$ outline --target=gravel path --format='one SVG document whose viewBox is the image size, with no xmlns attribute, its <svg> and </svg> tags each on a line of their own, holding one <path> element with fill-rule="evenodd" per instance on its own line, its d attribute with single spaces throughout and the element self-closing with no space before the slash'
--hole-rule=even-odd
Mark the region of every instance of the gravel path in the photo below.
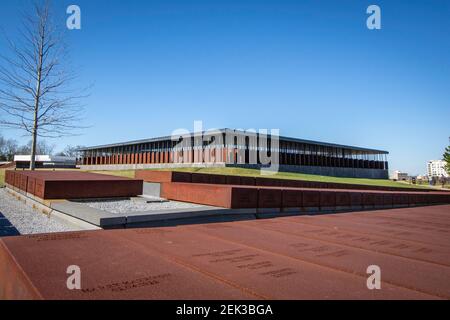
<svg viewBox="0 0 450 320">
<path fill-rule="evenodd" d="M 49 218 L 37 210 L 35 210 L 31 207 L 23 202 L 19 201 L 7 192 L 5 188 L 0 188 L 0 211 L 18 231 L 22 234 L 50 233 L 55 232 L 75 231 L 79 229 L 70 225 L 67 225 Z"/>
<path fill-rule="evenodd" d="M 113 213 L 118 213 L 143 212 L 160 210 L 183 209 L 203 207 L 200 205 L 175 201 L 159 202 L 152 202 L 148 203 L 142 199 L 131 199 L 129 200 L 124 200 L 84 201 L 80 202 L 90 207 L 101 210 L 106 211 Z"/>
</svg>

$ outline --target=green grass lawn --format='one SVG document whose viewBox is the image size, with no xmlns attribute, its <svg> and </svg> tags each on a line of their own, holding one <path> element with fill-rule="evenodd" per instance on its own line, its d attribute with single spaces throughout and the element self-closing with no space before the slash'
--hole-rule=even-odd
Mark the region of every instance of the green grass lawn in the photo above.
<svg viewBox="0 0 450 320">
<path fill-rule="evenodd" d="M 5 169 L 0 169 L 0 187 L 3 187 L 4 183 L 5 175 Z"/>
<path fill-rule="evenodd" d="M 111 171 L 88 171 L 94 173 L 113 175 L 116 176 L 118 176 L 130 178 L 134 178 L 135 171 L 133 170 L 113 170 Z"/>
<path fill-rule="evenodd" d="M 325 176 L 285 172 L 279 172 L 274 175 L 266 176 L 262 176 L 264 177 L 284 179 L 301 180 L 310 181 L 329 182 L 366 185 L 395 187 L 418 188 L 423 188 L 428 189 L 428 186 L 413 185 L 403 182 L 397 182 L 386 179 L 374 179 L 352 178 L 346 178 Z M 236 168 L 227 167 L 213 168 L 198 168 L 186 167 L 188 168 L 164 169 L 157 169 L 159 170 L 172 171 L 195 172 L 200 173 L 221 174 L 232 175 L 249 176 L 253 177 L 260 176 L 260 170 L 256 169 Z"/>
<path fill-rule="evenodd" d="M 344 178 L 314 175 L 298 173 L 279 172 L 274 175 L 266 176 L 274 178 L 300 180 L 310 181 L 329 182 L 380 186 L 416 188 L 430 189 L 429 185 L 412 185 L 405 182 L 396 182 L 391 180 L 381 179 Z M 164 169 L 148 169 L 151 170 L 178 171 L 217 174 L 235 175 L 244 176 L 249 176 L 253 177 L 260 176 L 260 171 L 256 169 L 234 168 L 229 167 L 213 168 L 198 168 L 186 167 L 188 168 Z M 89 171 L 92 172 L 102 174 L 106 174 L 131 178 L 134 178 L 134 170 L 119 170 L 115 171 Z M 4 186 L 4 181 L 5 169 L 0 169 L 0 186 Z"/>
</svg>

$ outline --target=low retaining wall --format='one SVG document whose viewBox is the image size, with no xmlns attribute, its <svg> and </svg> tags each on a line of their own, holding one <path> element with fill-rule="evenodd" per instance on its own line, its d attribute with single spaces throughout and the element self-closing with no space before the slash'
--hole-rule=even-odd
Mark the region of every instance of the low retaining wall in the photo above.
<svg viewBox="0 0 450 320">
<path fill-rule="evenodd" d="M 142 194 L 143 188 L 143 181 L 141 180 L 98 174 L 73 171 L 16 171 L 8 170 L 5 176 L 5 183 L 17 191 L 26 194 L 30 194 L 41 199 L 67 199 L 90 198 L 117 197 L 127 197 L 136 196 Z"/>
<path fill-rule="evenodd" d="M 388 179 L 389 175 L 388 170 L 380 169 L 357 168 L 335 167 L 312 166 L 286 165 L 281 165 L 280 163 L 278 170 L 282 172 L 291 172 L 308 174 L 339 177 L 358 178 L 381 179 Z M 227 164 L 226 167 L 237 167 L 259 169 L 263 167 L 260 165 L 234 164 Z"/>
<path fill-rule="evenodd" d="M 242 185 L 259 186 L 287 187 L 298 188 L 346 189 L 363 190 L 394 191 L 407 191 L 430 192 L 427 189 L 413 188 L 391 187 L 364 185 L 340 183 L 333 183 L 297 180 L 273 178 L 267 177 L 252 177 L 214 174 L 196 173 L 169 171 L 143 170 L 138 170 L 134 173 L 136 178 L 149 182 L 161 183 L 166 182 L 185 182 L 211 184 Z M 437 190 L 429 190 L 432 191 L 441 192 Z"/>
<path fill-rule="evenodd" d="M 240 186 L 164 182 L 161 185 L 161 196 L 167 199 L 235 209 L 244 208 L 271 209 L 270 211 L 291 209 L 303 211 L 319 210 L 324 211 L 337 211 L 345 209 L 371 209 L 446 204 L 450 204 L 450 193 L 428 192 L 402 192 L 380 191 L 368 191 L 325 189 L 311 189 L 276 187 Z"/>
</svg>

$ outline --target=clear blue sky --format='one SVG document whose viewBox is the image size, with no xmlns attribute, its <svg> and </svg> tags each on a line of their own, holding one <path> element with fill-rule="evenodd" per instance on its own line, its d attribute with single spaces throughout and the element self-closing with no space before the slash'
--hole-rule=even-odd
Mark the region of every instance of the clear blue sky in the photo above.
<svg viewBox="0 0 450 320">
<path fill-rule="evenodd" d="M 51 141 L 61 149 L 67 144 L 94 145 L 169 134 L 176 128 L 192 129 L 194 120 L 202 120 L 206 128 L 280 128 L 281 135 L 389 150 L 391 169 L 399 169 L 414 174 L 425 173 L 426 160 L 440 158 L 450 135 L 450 1 L 442 0 L 403 1 L 357 0 L 329 1 L 319 0 L 299 1 L 194 1 L 113 1 L 109 0 L 69 1 L 55 1 L 55 8 L 65 18 L 65 8 L 71 4 L 80 5 L 82 12 L 82 30 L 67 32 L 73 64 L 81 67 L 79 80 L 82 85 L 95 83 L 91 96 L 87 99 L 86 124 L 91 125 L 83 135 Z M 2 0 L 0 4 L 0 24 L 12 33 L 19 20 L 18 10 L 26 8 L 30 2 L 23 0 Z M 373 31 L 366 29 L 366 8 L 371 4 L 380 5 L 382 12 L 382 29 Z M 2 130 L 3 135 L 26 141 L 15 132 Z"/>
</svg>

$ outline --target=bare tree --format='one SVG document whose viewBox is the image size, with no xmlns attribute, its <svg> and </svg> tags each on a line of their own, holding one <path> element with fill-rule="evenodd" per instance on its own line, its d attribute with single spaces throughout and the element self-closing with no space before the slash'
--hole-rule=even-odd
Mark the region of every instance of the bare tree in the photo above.
<svg viewBox="0 0 450 320">
<path fill-rule="evenodd" d="M 36 154 L 41 155 L 52 155 L 56 145 L 48 143 L 46 140 L 40 139 L 39 139 L 36 144 Z M 30 141 L 26 144 L 21 146 L 16 149 L 17 153 L 22 155 L 26 155 L 31 153 L 32 145 L 32 141 Z"/>
<path fill-rule="evenodd" d="M 17 41 L 12 41 L 6 36 L 11 52 L 10 56 L 0 55 L 4 65 L 0 65 L 0 109 L 5 115 L 0 120 L 0 124 L 6 128 L 21 129 L 32 137 L 30 169 L 35 170 L 35 159 L 38 137 L 56 138 L 74 134 L 73 129 L 81 128 L 80 124 L 83 107 L 80 103 L 80 99 L 86 97 L 86 89 L 80 90 L 74 90 L 72 84 L 76 77 L 75 71 L 67 69 L 67 50 L 63 41 L 64 27 L 57 28 L 52 20 L 50 1 L 42 1 L 35 3 L 30 13 L 25 15 L 23 25 L 19 32 L 20 36 Z"/>
<path fill-rule="evenodd" d="M 60 151 L 59 155 L 71 157 L 81 158 L 83 154 L 83 152 L 79 150 L 84 148 L 85 147 L 80 145 L 74 146 L 69 145 L 65 147 L 65 148 L 61 153 Z"/>
<path fill-rule="evenodd" d="M 10 139 L 6 139 L 2 136 L 0 134 L 0 161 L 12 161 L 14 156 L 18 148 L 18 144 L 16 140 Z"/>
</svg>

